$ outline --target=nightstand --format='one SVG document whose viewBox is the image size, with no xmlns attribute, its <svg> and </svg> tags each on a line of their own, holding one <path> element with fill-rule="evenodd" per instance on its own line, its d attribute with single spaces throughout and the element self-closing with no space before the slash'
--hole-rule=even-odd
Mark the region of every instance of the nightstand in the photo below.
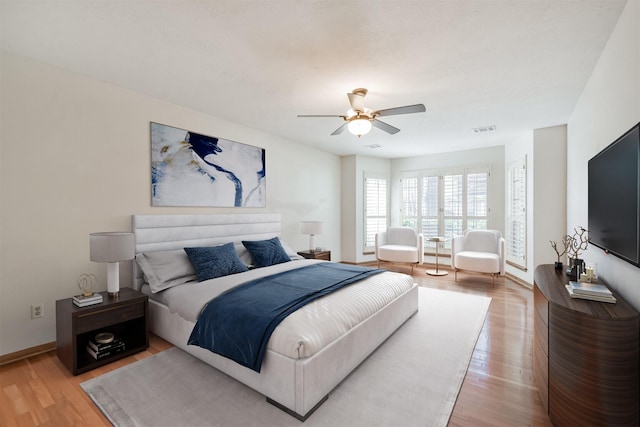
<svg viewBox="0 0 640 427">
<path fill-rule="evenodd" d="M 105 292 L 99 292 L 103 297 L 103 303 L 82 307 L 77 307 L 71 298 L 56 300 L 56 344 L 57 356 L 68 369 L 75 375 L 88 371 L 144 350 L 148 348 L 149 343 L 147 318 L 148 308 L 148 297 L 141 293 L 130 288 L 121 288 L 118 297 L 111 297 Z M 125 351 L 97 360 L 90 355 L 86 348 L 90 339 L 94 339 L 97 334 L 103 332 L 110 332 L 124 341 L 125 345 Z"/>
<path fill-rule="evenodd" d="M 301 251 L 297 254 L 307 259 L 313 259 L 330 261 L 331 259 L 331 251 L 313 251 L 308 250 L 304 251 Z"/>
</svg>

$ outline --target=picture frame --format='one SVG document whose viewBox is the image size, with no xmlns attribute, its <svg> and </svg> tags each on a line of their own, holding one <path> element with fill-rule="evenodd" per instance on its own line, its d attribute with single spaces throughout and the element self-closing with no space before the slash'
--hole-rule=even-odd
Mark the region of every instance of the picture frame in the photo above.
<svg viewBox="0 0 640 427">
<path fill-rule="evenodd" d="M 152 206 L 191 206 L 214 207 L 266 207 L 266 153 L 264 148 L 254 146 L 154 122 L 150 122 L 151 158 L 151 180 Z"/>
</svg>

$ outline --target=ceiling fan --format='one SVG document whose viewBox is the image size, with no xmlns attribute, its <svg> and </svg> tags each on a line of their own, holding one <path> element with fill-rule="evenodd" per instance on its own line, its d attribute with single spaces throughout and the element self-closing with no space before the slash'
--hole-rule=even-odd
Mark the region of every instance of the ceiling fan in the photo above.
<svg viewBox="0 0 640 427">
<path fill-rule="evenodd" d="M 425 112 L 426 110 L 424 104 L 417 104 L 374 111 L 364 106 L 364 98 L 369 91 L 364 88 L 358 88 L 347 94 L 351 107 L 345 115 L 298 115 L 298 117 L 341 117 L 345 122 L 330 135 L 340 135 L 346 127 L 353 134 L 359 137 L 369 132 L 373 126 L 386 132 L 392 135 L 397 133 L 401 130 L 377 119 L 379 117 L 414 113 Z"/>
</svg>

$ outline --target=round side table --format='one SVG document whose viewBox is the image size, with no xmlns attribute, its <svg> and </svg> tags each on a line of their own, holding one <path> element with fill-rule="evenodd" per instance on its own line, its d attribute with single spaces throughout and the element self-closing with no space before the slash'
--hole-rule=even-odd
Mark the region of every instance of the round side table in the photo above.
<svg viewBox="0 0 640 427">
<path fill-rule="evenodd" d="M 427 240 L 431 242 L 435 242 L 436 269 L 434 270 L 428 270 L 427 269 L 426 274 L 434 276 L 443 276 L 448 274 L 448 272 L 446 271 L 440 271 L 439 268 L 438 254 L 438 250 L 440 243 L 447 241 L 444 237 L 436 236 L 435 237 L 431 237 L 427 239 Z"/>
</svg>

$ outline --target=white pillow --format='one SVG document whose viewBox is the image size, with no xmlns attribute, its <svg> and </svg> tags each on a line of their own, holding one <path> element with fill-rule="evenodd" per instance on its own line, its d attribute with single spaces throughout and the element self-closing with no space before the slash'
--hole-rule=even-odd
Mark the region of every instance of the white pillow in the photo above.
<svg viewBox="0 0 640 427">
<path fill-rule="evenodd" d="M 303 257 L 297 254 L 297 252 L 293 251 L 280 237 L 279 239 L 281 244 L 283 248 L 291 260 L 297 260 L 304 259 Z"/>
<path fill-rule="evenodd" d="M 251 256 L 247 249 L 241 244 L 243 243 L 234 243 L 234 247 L 236 252 L 238 256 L 242 262 L 244 264 L 249 268 L 253 268 L 253 261 Z"/>
<path fill-rule="evenodd" d="M 153 294 L 174 286 L 197 280 L 197 273 L 184 250 L 162 251 L 136 254 L 136 260 L 142 271 L 146 281 L 150 287 Z"/>
</svg>

